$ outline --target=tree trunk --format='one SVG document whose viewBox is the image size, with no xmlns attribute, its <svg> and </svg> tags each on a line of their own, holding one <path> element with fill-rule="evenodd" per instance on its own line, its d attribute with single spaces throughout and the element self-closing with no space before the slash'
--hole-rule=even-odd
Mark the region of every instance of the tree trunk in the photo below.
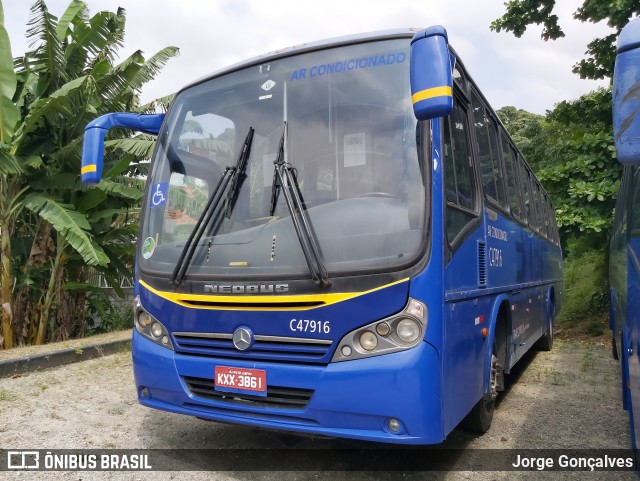
<svg viewBox="0 0 640 481">
<path fill-rule="evenodd" d="M 13 305 L 12 286 L 13 285 L 11 247 L 12 215 L 10 211 L 11 193 L 6 177 L 2 176 L 0 183 L 0 211 L 2 215 L 0 227 L 0 248 L 1 252 L 0 256 L 1 268 L 0 280 L 1 286 L 2 333 L 3 339 L 3 348 L 8 349 L 13 347 Z"/>
<path fill-rule="evenodd" d="M 11 244 L 8 232 L 7 224 L 3 218 L 1 238 L 1 255 L 2 271 L 0 279 L 2 286 L 1 293 L 2 291 L 2 325 L 3 347 L 8 349 L 13 347 L 13 314 L 12 283 L 13 279 L 12 274 Z"/>
<path fill-rule="evenodd" d="M 39 322 L 35 344 L 38 345 L 44 344 L 46 336 L 46 330 L 49 318 L 49 312 L 52 306 L 55 295 L 56 281 L 60 273 L 59 271 L 63 268 L 63 263 L 62 261 L 64 249 L 66 244 L 59 234 L 57 237 L 57 253 L 51 272 L 46 292 L 45 291 L 44 302 L 40 305 Z"/>
</svg>

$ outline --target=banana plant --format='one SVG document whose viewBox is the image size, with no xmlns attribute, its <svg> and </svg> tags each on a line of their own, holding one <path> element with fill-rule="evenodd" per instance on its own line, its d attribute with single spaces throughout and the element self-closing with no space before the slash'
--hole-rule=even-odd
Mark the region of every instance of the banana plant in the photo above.
<svg viewBox="0 0 640 481">
<path fill-rule="evenodd" d="M 127 132 L 115 132 L 109 141 L 105 159 L 105 178 L 96 188 L 89 190 L 79 183 L 79 171 L 82 140 L 85 125 L 98 116 L 113 111 L 145 111 L 139 100 L 140 88 L 157 75 L 171 58 L 178 54 L 178 48 L 167 47 L 146 59 L 139 50 L 117 64 L 117 50 L 123 46 L 126 12 L 121 7 L 115 12 L 103 11 L 91 16 L 85 1 L 72 0 L 60 19 L 50 13 L 44 0 L 37 0 L 32 6 L 26 34 L 33 47 L 21 57 L 13 59 L 0 2 L 0 190 L 2 343 L 5 349 L 19 343 L 42 343 L 53 336 L 68 337 L 73 327 L 68 321 L 69 317 L 80 318 L 84 309 L 82 297 L 91 287 L 84 283 L 86 266 L 97 268 L 109 279 L 119 279 L 121 274 L 130 275 L 136 226 L 122 221 L 129 211 L 137 209 L 142 193 L 138 181 L 131 177 L 124 184 L 121 179 L 144 170 L 142 160 L 150 157 L 152 140 L 145 136 L 131 138 Z M 77 306 L 74 313 L 66 312 L 69 305 Z M 67 283 L 74 288 L 65 289 Z"/>
</svg>

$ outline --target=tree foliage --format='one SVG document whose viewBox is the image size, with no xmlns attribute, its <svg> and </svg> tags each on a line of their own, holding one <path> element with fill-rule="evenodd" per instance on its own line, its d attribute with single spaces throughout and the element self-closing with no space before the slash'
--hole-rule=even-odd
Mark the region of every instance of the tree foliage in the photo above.
<svg viewBox="0 0 640 481">
<path fill-rule="evenodd" d="M 168 60 L 178 53 L 176 47 L 167 47 L 146 59 L 140 50 L 117 62 L 117 51 L 123 45 L 126 16 L 124 9 L 91 15 L 84 1 L 72 0 L 60 19 L 50 13 L 44 0 L 36 0 L 26 29 L 31 48 L 21 57 L 13 59 L 0 8 L 0 218 L 2 249 L 2 339 L 5 348 L 18 343 L 41 343 L 48 339 L 63 338 L 83 332 L 85 305 L 93 288 L 87 281 L 87 265 L 93 266 L 118 290 L 120 276 L 131 276 L 134 237 L 137 229 L 134 212 L 142 195 L 137 180 L 128 176 L 144 173 L 145 167 L 139 162 L 149 156 L 151 142 L 148 136 L 131 137 L 126 131 L 116 131 L 109 141 L 105 155 L 104 180 L 94 189 L 84 189 L 79 180 L 82 139 L 85 125 L 98 116 L 111 111 L 142 111 L 153 106 L 141 106 L 139 100 L 140 88 L 159 73 Z"/>
<path fill-rule="evenodd" d="M 551 197 L 554 204 L 563 240 L 587 235 L 592 237 L 593 248 L 604 249 L 612 223 L 612 214 L 617 196 L 621 169 L 616 159 L 610 111 L 611 93 L 609 89 L 601 89 L 584 95 L 573 101 L 563 101 L 543 117 L 510 107 L 505 107 L 497 112 Z"/>
<path fill-rule="evenodd" d="M 621 30 L 631 17 L 640 14 L 640 3 L 636 0 L 584 0 L 581 6 L 574 12 L 573 17 L 582 22 L 600 23 L 604 21 L 613 30 L 610 34 L 600 38 L 595 38 L 587 45 L 586 58 L 582 59 L 574 65 L 573 72 L 577 74 L 582 78 L 599 79 L 612 77 L 615 54 L 615 41 Z M 566 36 L 559 22 L 559 18 L 553 13 L 556 5 L 556 0 L 509 0 L 505 5 L 507 10 L 503 16 L 491 23 L 491 29 L 499 32 L 503 30 L 510 32 L 520 38 L 531 24 L 542 25 L 541 38 L 546 41 L 560 38 Z"/>
</svg>

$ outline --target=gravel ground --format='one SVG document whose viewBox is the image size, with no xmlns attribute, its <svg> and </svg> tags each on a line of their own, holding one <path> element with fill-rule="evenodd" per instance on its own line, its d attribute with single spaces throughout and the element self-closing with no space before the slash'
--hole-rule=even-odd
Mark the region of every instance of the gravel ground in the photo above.
<svg viewBox="0 0 640 481">
<path fill-rule="evenodd" d="M 147 409 L 137 404 L 129 351 L 101 358 L 0 381 L 0 433 L 3 449 L 160 448 L 310 448 L 369 447 L 369 444 L 303 437 L 246 427 L 207 422 L 194 418 Z M 619 369 L 606 346 L 584 344 L 574 341 L 556 341 L 553 352 L 532 353 L 521 360 L 517 370 L 508 379 L 507 391 L 501 395 L 491 430 L 483 436 L 475 436 L 456 429 L 439 448 L 514 449 L 563 448 L 627 449 L 630 437 L 626 414 L 621 405 Z M 402 479 L 491 480 L 534 479 L 605 479 L 638 480 L 633 472 L 472 472 L 455 470 L 454 465 L 452 471 L 445 472 L 217 472 L 13 472 L 0 474 L 1 479 L 87 480 L 228 479 L 244 480 L 275 479 L 284 481 L 301 479 L 354 480 Z"/>
</svg>

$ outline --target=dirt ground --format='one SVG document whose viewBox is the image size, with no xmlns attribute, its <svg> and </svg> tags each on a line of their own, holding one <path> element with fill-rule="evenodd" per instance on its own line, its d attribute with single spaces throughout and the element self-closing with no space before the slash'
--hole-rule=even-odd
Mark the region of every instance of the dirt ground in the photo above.
<svg viewBox="0 0 640 481">
<path fill-rule="evenodd" d="M 0 381 L 0 433 L 3 449 L 160 448 L 331 448 L 344 445 L 342 441 L 302 437 L 252 428 L 208 422 L 194 418 L 147 409 L 139 405 L 136 399 L 129 351 L 102 358 Z M 491 430 L 482 437 L 456 429 L 439 448 L 511 449 L 559 448 L 627 449 L 630 444 L 628 421 L 620 400 L 620 374 L 607 346 L 565 340 L 556 342 L 553 351 L 528 354 L 520 363 L 517 370 L 509 378 L 506 392 L 501 395 Z M 405 480 L 430 479 L 460 480 L 467 479 L 501 480 L 524 479 L 605 479 L 638 480 L 634 472 L 473 472 L 456 470 L 455 464 L 449 472 L 201 472 L 22 472 L 0 473 L 2 479 L 86 480 L 229 479 L 245 480 L 276 479 L 284 481 L 301 479 L 354 480 L 401 479 Z"/>
</svg>

